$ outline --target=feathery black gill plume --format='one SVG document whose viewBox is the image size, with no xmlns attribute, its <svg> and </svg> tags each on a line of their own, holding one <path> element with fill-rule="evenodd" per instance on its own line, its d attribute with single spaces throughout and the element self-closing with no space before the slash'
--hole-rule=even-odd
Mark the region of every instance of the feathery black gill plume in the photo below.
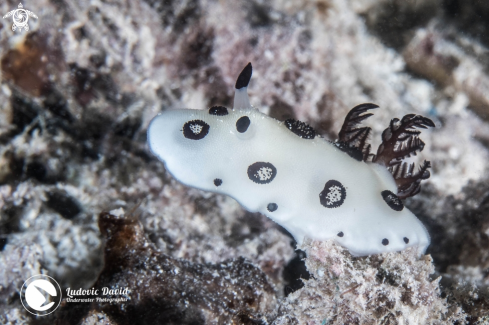
<svg viewBox="0 0 489 325">
<path fill-rule="evenodd" d="M 347 115 L 334 145 L 358 161 L 366 161 L 371 157 L 373 162 L 386 166 L 393 175 L 398 189 L 397 196 L 402 199 L 416 195 L 420 190 L 420 185 L 421 181 L 429 178 L 431 165 L 429 161 L 424 161 L 418 172 L 414 172 L 414 163 L 410 164 L 402 162 L 403 159 L 414 155 L 423 150 L 425 143 L 418 137 L 421 132 L 415 128 L 424 129 L 435 126 L 431 119 L 419 115 L 411 114 L 406 115 L 400 120 L 396 118 L 392 119 L 388 128 L 386 128 L 382 134 L 382 142 L 377 151 L 377 155 L 371 155 L 371 145 L 367 143 L 368 138 L 371 132 L 371 128 L 367 127 L 358 128 L 357 125 L 372 115 L 371 113 L 363 114 L 369 110 L 379 107 L 374 104 L 366 103 L 354 107 Z"/>
<path fill-rule="evenodd" d="M 370 145 L 366 143 L 371 132 L 371 128 L 367 127 L 357 128 L 356 126 L 369 117 L 373 115 L 372 113 L 364 114 L 367 110 L 378 108 L 378 105 L 368 103 L 364 103 L 356 106 L 350 110 L 346 117 L 342 127 L 338 135 L 338 139 L 335 143 L 336 146 L 347 153 L 353 158 L 360 161 L 367 161 L 370 154 Z"/>
<path fill-rule="evenodd" d="M 428 118 L 419 115 L 409 114 L 403 117 L 401 121 L 396 118 L 392 119 L 388 128 L 386 128 L 382 134 L 382 142 L 378 149 L 377 154 L 373 157 L 372 161 L 383 165 L 387 167 L 391 167 L 400 163 L 401 160 L 422 151 L 424 147 L 424 142 L 417 137 L 422 132 L 414 128 L 418 128 L 426 129 L 428 127 L 435 127 L 433 121 Z"/>
<path fill-rule="evenodd" d="M 420 185 L 421 181 L 429 178 L 431 173 L 427 170 L 431 167 L 430 161 L 424 161 L 418 172 L 414 173 L 414 163 L 408 164 L 401 160 L 416 154 L 424 149 L 424 142 L 417 136 L 422 132 L 414 128 L 419 128 L 424 129 L 435 126 L 431 119 L 419 115 L 407 114 L 400 120 L 396 118 L 391 120 L 389 127 L 385 129 L 382 135 L 382 142 L 378 149 L 377 154 L 373 157 L 372 161 L 386 166 L 393 175 L 398 189 L 398 197 L 402 199 L 416 195 L 420 190 Z"/>
<path fill-rule="evenodd" d="M 389 169 L 393 175 L 395 179 L 396 184 L 398 188 L 397 196 L 402 199 L 415 195 L 419 192 L 421 187 L 420 184 L 422 180 L 426 180 L 430 177 L 430 173 L 428 169 L 431 168 L 430 162 L 425 160 L 423 164 L 417 172 L 413 174 L 415 163 L 408 165 L 408 163 L 400 163 Z"/>
</svg>

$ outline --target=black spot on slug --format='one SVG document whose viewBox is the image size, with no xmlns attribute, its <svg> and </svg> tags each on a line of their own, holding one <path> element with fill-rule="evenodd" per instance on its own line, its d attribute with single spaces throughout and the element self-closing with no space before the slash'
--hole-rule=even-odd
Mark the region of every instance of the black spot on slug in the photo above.
<svg viewBox="0 0 489 325">
<path fill-rule="evenodd" d="M 249 179 L 256 183 L 261 184 L 267 184 L 271 182 L 275 177 L 277 173 L 277 169 L 271 163 L 265 162 L 256 162 L 248 167 L 247 171 Z"/>
<path fill-rule="evenodd" d="M 244 87 L 247 87 L 251 78 L 252 74 L 252 67 L 251 63 L 248 63 L 244 69 L 242 71 L 238 77 L 236 82 L 235 87 L 236 89 L 240 89 Z"/>
<path fill-rule="evenodd" d="M 183 127 L 183 133 L 186 138 L 194 140 L 198 140 L 202 139 L 208 134 L 210 127 L 208 124 L 201 120 L 193 120 L 185 123 Z"/>
<path fill-rule="evenodd" d="M 277 210 L 278 209 L 278 205 L 275 203 L 270 203 L 267 205 L 267 209 L 269 212 L 273 212 Z"/>
<path fill-rule="evenodd" d="M 404 207 L 403 203 L 402 202 L 398 197 L 398 196 L 388 190 L 385 190 L 381 192 L 381 194 L 383 198 L 390 208 L 391 208 L 396 211 L 402 211 Z"/>
<path fill-rule="evenodd" d="M 209 114 L 213 115 L 222 116 L 228 115 L 228 110 L 226 107 L 220 106 L 214 106 L 209 109 Z"/>
<path fill-rule="evenodd" d="M 218 187 L 218 186 L 222 185 L 222 180 L 218 178 L 214 179 L 214 185 Z"/>
<path fill-rule="evenodd" d="M 295 134 L 302 138 L 307 139 L 314 139 L 316 134 L 315 130 L 312 127 L 305 123 L 294 119 L 286 119 L 284 123 L 287 128 Z"/>
<path fill-rule="evenodd" d="M 236 123 L 236 128 L 238 132 L 242 133 L 246 132 L 251 122 L 248 116 L 244 116 L 240 118 L 239 118 Z"/>
<path fill-rule="evenodd" d="M 343 237 L 344 235 L 344 233 L 342 232 L 340 232 L 336 235 L 339 237 Z"/>
<path fill-rule="evenodd" d="M 409 242 L 409 238 L 405 237 L 403 239 L 406 244 L 410 243 Z"/>
<path fill-rule="evenodd" d="M 385 246 L 387 246 L 389 244 L 389 240 L 385 238 L 382 240 L 382 244 Z"/>
<path fill-rule="evenodd" d="M 323 191 L 319 194 L 320 202 L 324 207 L 329 208 L 337 208 L 343 204 L 346 197 L 346 190 L 344 186 L 339 182 L 335 180 L 329 180 L 325 185 Z"/>
</svg>

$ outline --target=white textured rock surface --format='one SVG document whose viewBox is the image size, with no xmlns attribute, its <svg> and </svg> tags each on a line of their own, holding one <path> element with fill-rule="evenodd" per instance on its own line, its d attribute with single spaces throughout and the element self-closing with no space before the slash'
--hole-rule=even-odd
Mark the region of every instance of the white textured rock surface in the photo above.
<svg viewBox="0 0 489 325">
<path fill-rule="evenodd" d="M 40 274 L 42 270 L 41 263 L 43 259 L 43 251 L 40 245 L 35 243 L 21 242 L 6 245 L 6 246 L 0 254 L 0 264 L 2 267 L 0 270 L 0 298 L 2 303 L 6 303 L 15 296 L 19 289 L 25 281 L 27 279 L 35 275 Z"/>
<path fill-rule="evenodd" d="M 281 309 L 282 315 L 278 317 L 274 324 L 288 324 L 288 318 L 293 317 L 301 324 L 368 324 L 383 323 L 406 324 L 445 324 L 465 319 L 461 308 L 449 308 L 446 300 L 440 297 L 439 284 L 440 278 L 431 279 L 434 269 L 431 258 L 427 255 L 419 259 L 414 249 L 408 249 L 400 253 L 386 253 L 363 259 L 353 258 L 342 248 L 328 242 L 306 242 L 302 247 L 308 254 L 306 265 L 311 275 L 311 279 L 305 281 L 305 286 L 288 296 Z"/>
</svg>

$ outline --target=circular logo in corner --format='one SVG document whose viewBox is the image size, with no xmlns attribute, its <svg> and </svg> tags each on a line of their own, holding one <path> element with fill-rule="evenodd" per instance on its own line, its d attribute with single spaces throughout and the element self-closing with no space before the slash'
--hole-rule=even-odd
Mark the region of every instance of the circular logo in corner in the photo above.
<svg viewBox="0 0 489 325">
<path fill-rule="evenodd" d="M 37 275 L 31 277 L 25 281 L 21 289 L 20 297 L 22 304 L 27 311 L 35 315 L 42 316 L 48 315 L 58 308 L 62 298 L 62 294 L 60 286 L 53 278 L 46 275 Z"/>
</svg>

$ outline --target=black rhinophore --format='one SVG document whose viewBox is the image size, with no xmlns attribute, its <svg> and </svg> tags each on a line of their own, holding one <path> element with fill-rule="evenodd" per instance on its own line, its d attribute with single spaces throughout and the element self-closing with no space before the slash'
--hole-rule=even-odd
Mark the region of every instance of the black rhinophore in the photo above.
<svg viewBox="0 0 489 325">
<path fill-rule="evenodd" d="M 248 86 L 250 80 L 252 75 L 252 67 L 251 63 L 248 63 L 244 69 L 241 72 L 237 79 L 235 86 L 236 89 L 240 89 Z"/>
</svg>

